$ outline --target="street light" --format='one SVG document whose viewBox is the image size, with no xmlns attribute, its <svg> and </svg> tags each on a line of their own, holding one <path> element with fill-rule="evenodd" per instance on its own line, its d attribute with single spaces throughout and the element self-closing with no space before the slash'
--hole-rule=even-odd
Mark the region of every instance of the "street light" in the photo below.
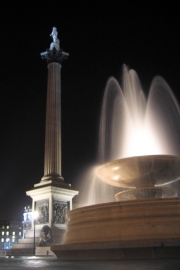
<svg viewBox="0 0 180 270">
<path fill-rule="evenodd" d="M 33 214 L 34 230 L 34 243 L 33 254 L 35 257 L 35 220 L 36 220 L 38 216 L 38 212 L 36 211 L 34 211 Z"/>
</svg>

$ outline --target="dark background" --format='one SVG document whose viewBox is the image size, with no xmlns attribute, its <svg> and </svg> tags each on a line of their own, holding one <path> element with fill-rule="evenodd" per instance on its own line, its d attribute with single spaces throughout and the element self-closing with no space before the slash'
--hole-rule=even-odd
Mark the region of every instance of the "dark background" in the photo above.
<svg viewBox="0 0 180 270">
<path fill-rule="evenodd" d="M 24 192 L 33 188 L 34 183 L 39 183 L 43 174 L 45 127 L 46 94 L 47 82 L 47 63 L 41 59 L 40 54 L 49 48 L 51 41 L 50 34 L 54 25 L 58 30 L 61 48 L 70 54 L 69 59 L 62 64 L 62 160 L 63 176 L 66 182 L 71 183 L 73 188 L 76 188 L 76 180 L 84 167 L 96 161 L 99 116 L 104 89 L 108 78 L 113 75 L 120 80 L 122 64 L 126 64 L 137 71 L 144 90 L 147 96 L 152 79 L 156 75 L 161 75 L 171 87 L 179 103 L 180 101 L 180 81 L 179 77 L 180 71 L 180 28 L 179 9 L 176 3 L 170 0 L 167 5 L 164 1 L 94 1 L 54 1 L 25 1 L 20 4 L 16 2 L 2 2 L 0 9 L 1 44 L 0 57 L 0 123 L 1 127 L 0 131 L 0 219 L 15 218 L 22 218 L 23 209 L 25 205 L 31 204 L 31 200 Z"/>
</svg>

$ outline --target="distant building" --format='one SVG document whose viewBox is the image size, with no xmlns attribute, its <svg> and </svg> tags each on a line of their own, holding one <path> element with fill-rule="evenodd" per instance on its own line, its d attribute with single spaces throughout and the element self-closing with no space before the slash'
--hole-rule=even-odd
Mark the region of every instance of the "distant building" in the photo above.
<svg viewBox="0 0 180 270">
<path fill-rule="evenodd" d="M 25 205 L 24 209 L 23 218 L 24 216 L 23 220 L 24 219 L 22 222 L 23 228 L 23 239 L 25 236 L 26 232 L 30 230 L 32 225 L 32 208 L 29 206 L 26 207 Z"/>
<path fill-rule="evenodd" d="M 23 228 L 22 221 L 20 220 L 0 220 L 0 249 L 9 249 L 13 246 L 11 245 L 18 243 L 18 239 L 23 238 Z"/>
</svg>

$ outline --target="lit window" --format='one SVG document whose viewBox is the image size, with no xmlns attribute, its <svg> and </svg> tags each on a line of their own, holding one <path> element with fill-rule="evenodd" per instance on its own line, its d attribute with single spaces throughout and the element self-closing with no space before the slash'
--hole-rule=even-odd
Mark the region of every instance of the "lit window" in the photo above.
<svg viewBox="0 0 180 270">
<path fill-rule="evenodd" d="M 4 231 L 2 231 L 2 235 L 4 235 Z"/>
<path fill-rule="evenodd" d="M 9 235 L 9 231 L 8 232 L 7 230 L 6 235 Z"/>
<path fill-rule="evenodd" d="M 15 239 L 13 237 L 12 242 L 15 242 Z"/>
<path fill-rule="evenodd" d="M 12 235 L 15 235 L 15 232 L 12 232 Z"/>
<path fill-rule="evenodd" d="M 6 238 L 6 242 L 9 242 L 9 238 Z"/>
<path fill-rule="evenodd" d="M 3 229 L 6 227 L 3 225 L 2 228 Z"/>
<path fill-rule="evenodd" d="M 9 225 L 5 228 L 9 229 Z"/>
<path fill-rule="evenodd" d="M 21 232 L 19 232 L 19 235 L 21 235 Z"/>
<path fill-rule="evenodd" d="M 1 242 L 4 242 L 4 238 L 3 239 L 2 237 Z"/>
</svg>

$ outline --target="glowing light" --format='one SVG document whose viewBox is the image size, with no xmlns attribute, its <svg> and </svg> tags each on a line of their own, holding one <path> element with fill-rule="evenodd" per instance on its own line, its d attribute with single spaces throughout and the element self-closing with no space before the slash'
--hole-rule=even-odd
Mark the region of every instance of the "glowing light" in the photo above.
<svg viewBox="0 0 180 270">
<path fill-rule="evenodd" d="M 117 181 L 119 179 L 119 175 L 115 175 L 117 176 L 113 176 L 113 179 Z"/>
<path fill-rule="evenodd" d="M 39 212 L 35 211 L 33 213 L 33 218 L 36 219 L 38 217 L 38 213 Z"/>
<path fill-rule="evenodd" d="M 114 167 L 113 170 L 115 171 L 119 169 L 119 167 Z"/>
<path fill-rule="evenodd" d="M 136 129 L 132 131 L 129 135 L 128 140 L 126 151 L 126 155 L 129 156 L 138 156 L 145 155 L 158 154 L 161 152 L 159 148 L 159 145 L 155 139 L 151 130 L 147 128 L 136 128 Z"/>
</svg>

